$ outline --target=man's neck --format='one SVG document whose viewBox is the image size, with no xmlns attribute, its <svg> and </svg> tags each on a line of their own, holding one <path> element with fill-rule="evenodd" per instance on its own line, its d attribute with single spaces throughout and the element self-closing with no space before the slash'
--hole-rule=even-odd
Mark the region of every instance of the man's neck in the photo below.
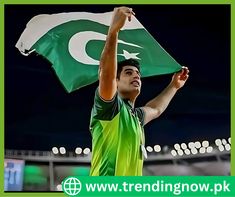
<svg viewBox="0 0 235 197">
<path fill-rule="evenodd" d="M 131 97 L 130 95 L 124 95 L 119 92 L 119 96 L 123 99 L 128 101 L 128 102 L 132 107 L 133 108 L 134 108 L 136 97 L 137 99 L 137 96 L 133 97 L 135 96 Z"/>
<path fill-rule="evenodd" d="M 135 101 L 128 100 L 130 101 L 128 101 L 129 103 L 132 107 L 133 109 L 134 107 Z"/>
</svg>

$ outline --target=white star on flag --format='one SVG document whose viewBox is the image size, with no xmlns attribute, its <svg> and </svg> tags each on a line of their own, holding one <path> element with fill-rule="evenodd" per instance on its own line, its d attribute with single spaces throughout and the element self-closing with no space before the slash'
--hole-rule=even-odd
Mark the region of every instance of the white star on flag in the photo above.
<svg viewBox="0 0 235 197">
<path fill-rule="evenodd" d="M 129 53 L 128 51 L 124 50 L 123 49 L 123 54 L 118 54 L 118 55 L 126 57 L 124 58 L 127 59 L 131 59 L 129 58 L 136 59 L 142 60 L 136 56 L 140 53 Z"/>
</svg>

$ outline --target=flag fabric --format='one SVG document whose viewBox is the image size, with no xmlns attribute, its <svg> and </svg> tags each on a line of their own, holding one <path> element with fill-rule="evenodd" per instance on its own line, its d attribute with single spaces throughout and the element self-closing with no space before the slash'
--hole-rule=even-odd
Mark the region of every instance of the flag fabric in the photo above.
<svg viewBox="0 0 235 197">
<path fill-rule="evenodd" d="M 46 14 L 38 15 L 34 17 L 29 21 L 19 39 L 16 46 L 22 54 L 27 55 L 34 51 L 43 56 L 50 61 L 55 72 L 61 82 L 65 88 L 67 92 L 71 92 L 94 82 L 98 80 L 98 73 L 99 61 L 105 42 L 109 26 L 111 22 L 113 12 L 98 13 L 78 12 L 69 12 L 71 13 Z M 161 46 L 150 34 L 138 20 L 133 15 L 131 22 L 126 22 L 124 26 L 119 33 L 118 42 L 118 48 L 117 57 L 118 61 L 131 58 L 137 59 L 140 63 L 141 67 L 141 76 L 145 77 L 178 72 L 181 68 L 180 64 L 165 51 Z"/>
</svg>

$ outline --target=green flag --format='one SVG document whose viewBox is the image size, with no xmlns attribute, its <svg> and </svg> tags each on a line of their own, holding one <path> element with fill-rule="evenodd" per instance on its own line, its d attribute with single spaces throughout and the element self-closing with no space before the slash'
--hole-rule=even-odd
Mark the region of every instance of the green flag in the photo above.
<svg viewBox="0 0 235 197">
<path fill-rule="evenodd" d="M 105 43 L 106 37 L 112 16 L 112 12 L 100 13 L 76 12 L 72 12 L 70 13 L 63 13 L 48 15 L 38 15 L 32 18 L 28 23 L 25 30 L 21 35 L 16 45 L 22 54 L 27 55 L 34 51 L 48 59 L 51 63 L 59 79 L 65 88 L 67 92 L 71 92 L 82 87 L 92 83 L 98 80 L 98 70 L 99 60 Z M 131 58 L 137 59 L 141 65 L 141 73 L 143 77 L 172 73 L 180 70 L 181 66 L 171 57 L 149 33 L 137 19 L 133 15 L 132 22 L 127 22 L 120 32 L 118 40 L 118 50 L 117 55 L 118 61 Z"/>
</svg>

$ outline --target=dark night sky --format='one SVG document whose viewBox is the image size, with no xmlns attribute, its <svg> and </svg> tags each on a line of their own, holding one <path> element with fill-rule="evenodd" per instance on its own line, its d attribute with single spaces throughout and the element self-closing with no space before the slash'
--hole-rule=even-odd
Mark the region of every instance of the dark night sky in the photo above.
<svg viewBox="0 0 235 197">
<path fill-rule="evenodd" d="M 174 145 L 174 143 L 186 142 L 206 139 L 213 143 L 216 138 L 226 138 L 230 136 L 230 5 L 131 5 L 138 19 L 171 56 L 182 65 L 188 66 L 190 70 L 190 77 L 186 85 L 176 95 L 163 115 L 146 126 L 146 145 Z M 69 94 L 64 90 L 47 60 L 35 54 L 25 57 L 19 52 L 15 45 L 29 20 L 37 14 L 48 14 L 77 11 L 100 12 L 112 11 L 115 6 L 101 5 L 73 5 L 69 6 L 63 5 L 37 5 L 31 6 L 27 5 L 5 5 L 5 147 L 9 149 L 16 149 L 49 150 L 54 146 L 64 146 L 72 151 L 76 146 L 91 147 L 91 136 L 88 129 L 89 127 L 90 111 L 92 107 L 94 93 L 97 83 L 88 86 Z M 136 106 L 144 105 L 149 100 L 158 94 L 170 81 L 172 75 L 144 78 L 142 92 L 137 101 Z M 150 12 L 150 6 L 155 8 Z"/>
</svg>

